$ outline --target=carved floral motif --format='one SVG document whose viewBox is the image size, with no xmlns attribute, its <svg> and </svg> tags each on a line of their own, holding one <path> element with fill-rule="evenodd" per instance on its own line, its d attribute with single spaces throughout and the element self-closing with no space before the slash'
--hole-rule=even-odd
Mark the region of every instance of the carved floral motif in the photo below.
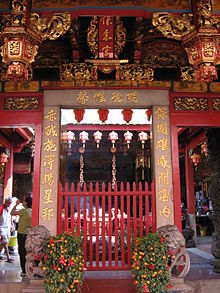
<svg viewBox="0 0 220 293">
<path fill-rule="evenodd" d="M 40 102 L 40 101 L 39 97 L 5 97 L 4 100 L 4 110 L 39 110 Z"/>
<path fill-rule="evenodd" d="M 206 98 L 187 98 L 183 97 L 185 98 L 174 98 L 173 101 L 173 106 L 174 110 L 178 111 L 182 110 L 181 111 L 187 110 L 194 111 L 204 111 L 208 110 L 208 99 Z"/>
<path fill-rule="evenodd" d="M 220 111 L 220 98 L 213 98 L 212 101 L 212 107 L 213 111 Z"/>
</svg>

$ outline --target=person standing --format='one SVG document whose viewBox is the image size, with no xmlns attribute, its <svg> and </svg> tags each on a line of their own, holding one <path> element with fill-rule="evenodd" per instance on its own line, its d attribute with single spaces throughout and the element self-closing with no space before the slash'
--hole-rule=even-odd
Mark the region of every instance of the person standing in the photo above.
<svg viewBox="0 0 220 293">
<path fill-rule="evenodd" d="M 10 263 L 14 261 L 14 260 L 10 258 L 9 254 L 8 245 L 10 237 L 11 229 L 13 229 L 14 226 L 13 225 L 12 219 L 10 211 L 10 207 L 12 203 L 12 199 L 10 198 L 6 198 L 5 202 L 0 208 L 0 260 L 1 260 L 5 259 L 1 256 L 1 253 L 4 247 L 4 249 L 7 257 L 7 261 L 6 262 Z"/>
<path fill-rule="evenodd" d="M 12 216 L 19 216 L 18 228 L 17 233 L 18 247 L 18 251 L 20 258 L 20 265 L 22 270 L 21 275 L 21 276 L 25 276 L 26 274 L 25 264 L 26 262 L 26 254 L 25 243 L 28 232 L 32 225 L 32 198 L 30 197 L 26 197 L 22 202 L 24 209 L 22 209 L 18 211 L 16 209 L 20 203 L 19 199 L 16 203 L 16 204 L 12 210 L 11 213 Z"/>
</svg>

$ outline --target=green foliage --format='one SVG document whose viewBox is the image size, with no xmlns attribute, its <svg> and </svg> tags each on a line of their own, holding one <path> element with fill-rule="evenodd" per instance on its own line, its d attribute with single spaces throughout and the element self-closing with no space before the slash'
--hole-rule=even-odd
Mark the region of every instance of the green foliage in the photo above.
<svg viewBox="0 0 220 293">
<path fill-rule="evenodd" d="M 46 289 L 46 292 L 60 292 L 64 293 L 71 292 L 78 292 L 77 289 L 78 288 L 80 293 L 83 284 L 84 272 L 83 247 L 82 240 L 82 236 L 75 237 L 73 233 L 65 233 L 54 237 L 50 237 L 47 242 L 45 249 L 45 253 L 43 263 L 43 268 L 45 271 L 45 276 L 44 285 Z"/>
<path fill-rule="evenodd" d="M 132 274 L 134 279 L 134 283 L 138 292 L 153 293 L 160 293 L 165 292 L 167 287 L 170 287 L 170 276 L 168 264 L 168 248 L 165 239 L 157 234 L 152 234 L 150 233 L 147 237 L 137 238 L 132 258 Z"/>
</svg>

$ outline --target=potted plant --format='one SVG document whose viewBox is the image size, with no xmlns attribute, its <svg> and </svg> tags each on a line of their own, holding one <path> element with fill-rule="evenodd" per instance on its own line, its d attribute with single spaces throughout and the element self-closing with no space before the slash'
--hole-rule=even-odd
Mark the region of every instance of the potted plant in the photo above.
<svg viewBox="0 0 220 293">
<path fill-rule="evenodd" d="M 85 270 L 84 266 L 82 236 L 75 237 L 74 233 L 65 233 L 51 238 L 49 238 L 46 244 L 44 257 L 43 262 L 43 268 L 45 272 L 44 287 L 45 285 L 46 292 L 60 292 L 64 293 L 71 292 L 81 292 L 82 284 L 83 286 L 84 270 Z"/>
<path fill-rule="evenodd" d="M 147 293 L 160 292 L 160 293 L 165 292 L 170 285 L 170 276 L 168 263 L 168 248 L 164 237 L 159 236 L 158 234 L 154 234 L 150 233 L 147 237 L 139 238 L 138 237 L 136 241 L 132 258 L 132 275 L 134 279 L 134 283 L 136 287 L 137 292 L 141 293 L 143 292 Z"/>
</svg>

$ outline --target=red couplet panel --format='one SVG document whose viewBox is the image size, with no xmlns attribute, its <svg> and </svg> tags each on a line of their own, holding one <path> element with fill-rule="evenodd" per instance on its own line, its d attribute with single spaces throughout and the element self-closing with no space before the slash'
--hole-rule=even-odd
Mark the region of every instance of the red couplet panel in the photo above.
<svg viewBox="0 0 220 293">
<path fill-rule="evenodd" d="M 155 211 L 155 203 L 154 182 L 152 182 L 150 190 L 147 183 L 133 183 L 131 188 L 129 183 L 124 183 L 116 184 L 113 191 L 111 184 L 101 183 L 96 182 L 96 184 L 91 183 L 87 185 L 84 183 L 82 187 L 78 184 L 72 184 L 70 188 L 67 183 L 63 189 L 59 182 L 58 208 L 58 234 L 65 231 L 71 231 L 77 234 L 83 234 L 84 258 L 88 269 L 93 270 L 120 270 L 131 269 L 131 253 L 132 246 L 135 242 L 137 237 L 143 237 L 149 234 L 150 231 L 156 232 Z"/>
</svg>

